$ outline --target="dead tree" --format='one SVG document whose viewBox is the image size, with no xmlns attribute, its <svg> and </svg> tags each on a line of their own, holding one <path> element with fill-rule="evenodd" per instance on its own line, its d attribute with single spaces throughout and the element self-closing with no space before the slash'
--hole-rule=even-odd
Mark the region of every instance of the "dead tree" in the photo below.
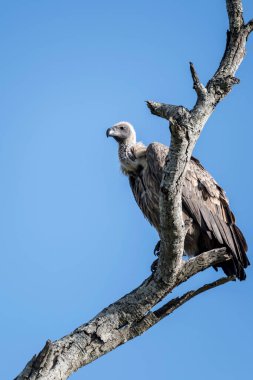
<svg viewBox="0 0 253 380">
<path fill-rule="evenodd" d="M 66 336 L 54 342 L 48 340 L 40 353 L 32 358 L 15 380 L 65 380 L 75 371 L 137 336 L 144 332 L 192 298 L 203 292 L 231 281 L 234 277 L 226 277 L 188 292 L 182 296 L 171 300 L 161 307 L 151 311 L 158 303 L 176 287 L 194 275 L 212 266 L 231 258 L 224 248 L 209 251 L 187 261 L 182 260 L 186 227 L 183 223 L 181 201 L 182 186 L 188 163 L 197 140 L 205 124 L 217 105 L 231 90 L 234 85 L 240 83 L 235 74 L 244 57 L 247 39 L 253 28 L 253 20 L 247 23 L 244 22 L 241 0 L 226 0 L 229 28 L 225 50 L 218 69 L 205 87 L 201 82 L 192 63 L 190 63 L 190 69 L 197 100 L 193 108 L 189 111 L 186 107 L 148 101 L 147 105 L 153 114 L 168 120 L 170 124 L 171 138 L 170 150 L 164 171 L 160 194 L 161 236 L 161 247 L 157 270 L 137 288 L 103 310 L 89 322 L 82 325 Z"/>
</svg>

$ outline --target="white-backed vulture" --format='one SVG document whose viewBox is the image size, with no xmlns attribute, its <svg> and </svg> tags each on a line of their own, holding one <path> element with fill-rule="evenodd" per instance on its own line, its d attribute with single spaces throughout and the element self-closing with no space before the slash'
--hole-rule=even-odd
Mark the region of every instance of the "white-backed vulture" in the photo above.
<svg viewBox="0 0 253 380">
<path fill-rule="evenodd" d="M 241 281 L 247 277 L 244 270 L 250 263 L 246 255 L 247 245 L 244 236 L 235 223 L 235 217 L 230 209 L 228 200 L 223 190 L 203 167 L 198 160 L 192 157 L 188 167 L 183 188 L 182 199 L 183 219 L 192 219 L 192 224 L 186 236 L 184 250 L 187 255 L 194 256 L 214 248 L 227 247 L 232 257 L 230 261 L 220 264 L 226 275 L 236 275 Z M 136 134 L 132 125 L 127 122 L 120 122 L 107 130 L 107 137 L 111 136 L 119 143 L 118 155 L 123 173 L 128 176 L 131 188 L 137 203 L 144 215 L 159 233 L 160 226 L 159 205 L 159 195 L 163 169 L 169 148 L 161 143 L 152 143 L 146 147 L 141 143 L 136 141 Z"/>
</svg>

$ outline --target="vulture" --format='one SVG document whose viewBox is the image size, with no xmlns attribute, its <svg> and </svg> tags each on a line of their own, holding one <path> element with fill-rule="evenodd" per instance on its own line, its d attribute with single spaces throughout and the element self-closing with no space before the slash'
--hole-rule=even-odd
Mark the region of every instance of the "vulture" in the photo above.
<svg viewBox="0 0 253 380">
<path fill-rule="evenodd" d="M 217 183 L 196 158 L 192 157 L 189 163 L 182 192 L 182 208 L 184 221 L 190 219 L 193 221 L 187 233 L 184 245 L 184 253 L 190 257 L 195 256 L 215 248 L 226 247 L 231 255 L 231 260 L 220 264 L 226 275 L 234 275 L 240 280 L 244 280 L 246 276 L 244 269 L 250 264 L 246 254 L 247 250 L 247 243 L 242 233 L 235 223 L 235 218 L 229 206 L 228 200 L 224 191 Z M 160 185 L 162 178 L 163 169 L 169 148 L 161 143 L 154 142 L 147 146 L 140 142 L 136 142 L 136 134 L 132 125 L 127 122 L 119 122 L 105 132 L 108 137 L 112 137 L 118 142 L 118 154 L 122 171 L 128 178 L 135 199 L 145 217 L 155 228 L 159 235 L 160 229 L 159 202 Z"/>
</svg>

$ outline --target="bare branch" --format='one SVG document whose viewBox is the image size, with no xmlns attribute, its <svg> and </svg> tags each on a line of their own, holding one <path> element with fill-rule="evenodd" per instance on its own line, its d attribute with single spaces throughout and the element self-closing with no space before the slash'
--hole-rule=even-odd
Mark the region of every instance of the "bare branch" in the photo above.
<svg viewBox="0 0 253 380">
<path fill-rule="evenodd" d="M 173 290 L 174 288 L 199 272 L 230 258 L 225 249 L 221 248 L 204 253 L 183 263 L 176 282 L 167 284 L 162 281 L 156 281 L 153 275 L 148 278 L 137 288 L 103 310 L 93 319 L 89 323 L 82 325 L 70 334 L 54 342 L 48 341 L 40 353 L 32 358 L 27 365 L 24 370 L 15 380 L 56 380 L 60 379 L 65 380 L 75 370 L 93 361 L 108 352 L 145 331 L 157 321 L 157 317 L 151 313 L 151 309 Z M 153 315 L 146 319 L 145 319 L 148 314 Z M 177 307 L 181 306 L 179 302 Z M 61 377 L 58 376 L 61 371 Z M 153 322 L 150 320 L 154 318 Z"/>
<path fill-rule="evenodd" d="M 245 26 L 246 31 L 248 35 L 253 31 L 253 19 L 249 21 Z"/>
<path fill-rule="evenodd" d="M 229 93 L 234 84 L 240 83 L 238 79 L 234 77 L 235 73 L 239 67 L 244 57 L 245 53 L 246 42 L 249 34 L 251 31 L 251 22 L 245 26 L 244 23 L 242 9 L 242 4 L 241 0 L 226 0 L 227 9 L 230 29 L 227 33 L 227 41 L 225 51 L 218 69 L 213 77 L 209 82 L 207 86 L 208 92 L 212 94 L 214 106 L 224 97 Z"/>
<path fill-rule="evenodd" d="M 203 271 L 212 266 L 214 266 L 223 262 L 230 260 L 231 258 L 230 254 L 228 254 L 225 248 L 218 248 L 220 249 L 215 249 L 201 254 L 184 262 L 184 264 L 181 268 L 178 274 L 177 279 L 177 286 L 191 277 L 200 272 Z"/>
<path fill-rule="evenodd" d="M 193 87 L 197 94 L 199 98 L 205 98 L 207 91 L 203 84 L 201 83 L 199 79 L 196 71 L 194 66 L 192 62 L 190 62 L 190 69 L 193 81 Z"/>
<path fill-rule="evenodd" d="M 173 313 L 177 309 L 190 300 L 196 296 L 209 290 L 235 280 L 235 276 L 231 276 L 229 277 L 224 277 L 213 282 L 205 285 L 196 290 L 192 290 L 186 293 L 182 296 L 171 300 L 164 305 L 160 308 L 153 312 L 148 313 L 143 319 L 136 323 L 132 324 L 129 330 L 129 334 L 128 336 L 130 340 L 142 334 L 149 329 L 166 317 Z"/>
<path fill-rule="evenodd" d="M 149 101 L 146 101 L 147 105 L 151 112 L 153 114 L 168 120 L 172 122 L 179 119 L 181 120 L 183 117 L 187 117 L 187 114 L 189 117 L 189 112 L 186 108 L 182 106 L 178 106 L 161 103 L 151 101 L 147 100 Z"/>
<path fill-rule="evenodd" d="M 226 3 L 229 20 L 230 31 L 233 33 L 238 33 L 243 26 L 244 25 L 243 14 L 243 9 L 241 0 L 226 0 Z"/>
<path fill-rule="evenodd" d="M 205 285 L 196 290 L 192 290 L 186 293 L 182 296 L 175 299 L 173 299 L 167 303 L 159 309 L 153 312 L 157 318 L 157 322 L 158 322 L 162 319 L 170 314 L 175 310 L 194 297 L 206 291 L 222 285 L 231 281 L 235 281 L 237 277 L 233 276 L 229 276 L 231 277 L 224 277 L 220 279 Z"/>
</svg>

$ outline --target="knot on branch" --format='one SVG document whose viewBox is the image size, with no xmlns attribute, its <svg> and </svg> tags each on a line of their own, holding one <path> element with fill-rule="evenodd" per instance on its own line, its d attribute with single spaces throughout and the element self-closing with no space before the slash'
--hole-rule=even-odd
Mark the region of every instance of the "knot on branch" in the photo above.
<svg viewBox="0 0 253 380">
<path fill-rule="evenodd" d="M 218 99 L 219 100 L 225 97 L 231 90 L 234 85 L 240 83 L 240 80 L 237 78 L 229 75 L 225 77 L 214 77 L 210 82 L 209 81 L 207 86 L 209 91 L 214 93 L 214 94 Z"/>
<path fill-rule="evenodd" d="M 44 367 L 47 362 L 53 351 L 53 345 L 51 341 L 47 340 L 45 345 L 44 347 L 38 355 L 34 355 L 32 359 L 28 362 L 25 368 L 19 376 L 18 376 L 13 380 L 22 380 L 30 378 L 30 377 L 35 375 L 36 379 L 40 371 Z"/>
<path fill-rule="evenodd" d="M 38 370 L 44 363 L 45 362 L 52 351 L 52 346 L 53 346 L 51 341 L 49 340 L 47 340 L 45 345 L 41 352 L 39 354 L 36 358 L 35 362 L 33 364 L 33 368 Z"/>
</svg>

